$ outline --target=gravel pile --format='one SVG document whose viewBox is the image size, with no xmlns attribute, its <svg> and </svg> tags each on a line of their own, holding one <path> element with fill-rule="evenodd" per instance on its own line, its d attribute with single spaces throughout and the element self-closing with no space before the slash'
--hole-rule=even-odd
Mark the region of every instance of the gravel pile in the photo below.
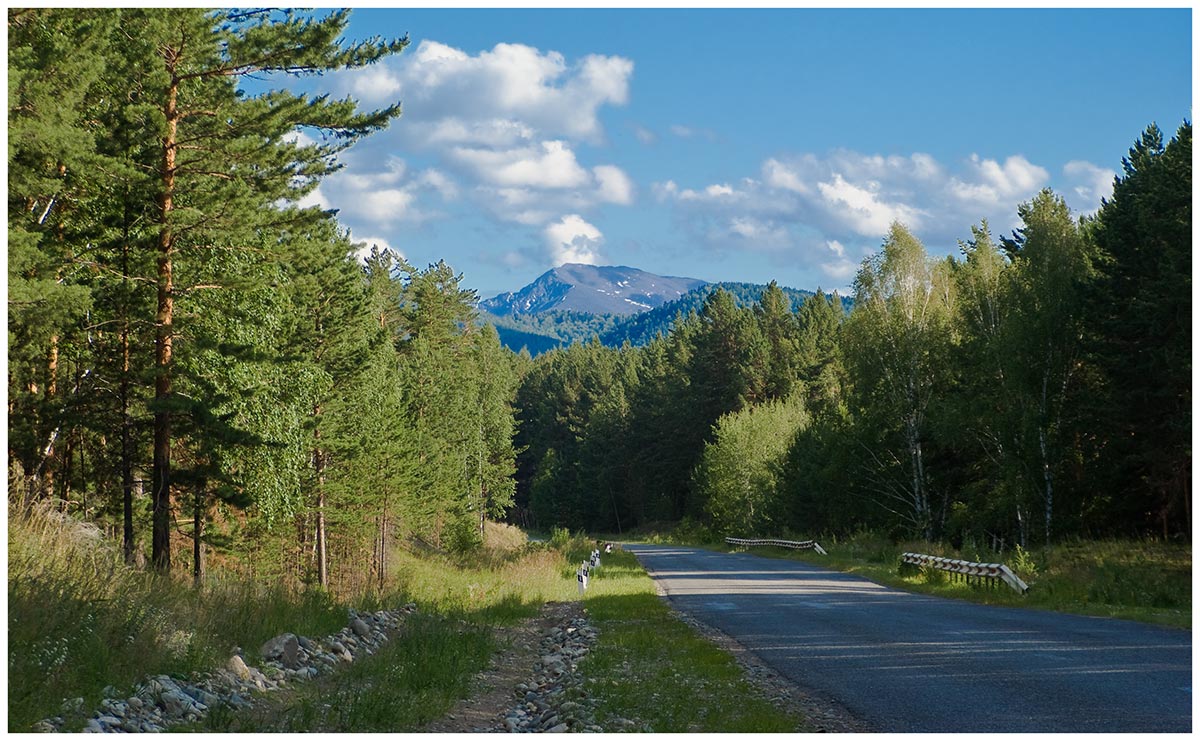
<svg viewBox="0 0 1200 741">
<path fill-rule="evenodd" d="M 305 681 L 376 652 L 399 627 L 404 616 L 415 611 L 415 604 L 410 603 L 396 610 L 360 613 L 350 609 L 348 625 L 336 634 L 317 639 L 286 633 L 272 638 L 259 649 L 259 668 L 250 664 L 239 647 L 223 667 L 182 680 L 163 675 L 154 676 L 137 685 L 133 695 L 122 699 L 116 688 L 106 688 L 105 698 L 84 727 L 84 732 L 160 732 L 173 725 L 198 722 L 215 706 L 242 708 L 252 704 L 255 693 L 273 691 L 286 687 L 289 682 Z M 64 717 L 60 716 L 39 721 L 32 730 L 41 732 L 61 732 L 65 723 Z M 82 697 L 64 703 L 64 715 L 82 710 Z"/>
<path fill-rule="evenodd" d="M 576 617 L 543 633 L 539 646 L 541 658 L 533 664 L 533 677 L 515 686 L 514 693 L 520 701 L 506 711 L 495 730 L 510 732 L 553 732 L 576 731 L 600 732 L 604 731 L 592 719 L 595 703 L 584 686 L 584 679 L 576 672 L 577 664 L 590 650 L 597 638 L 597 632 L 584 617 Z"/>
</svg>

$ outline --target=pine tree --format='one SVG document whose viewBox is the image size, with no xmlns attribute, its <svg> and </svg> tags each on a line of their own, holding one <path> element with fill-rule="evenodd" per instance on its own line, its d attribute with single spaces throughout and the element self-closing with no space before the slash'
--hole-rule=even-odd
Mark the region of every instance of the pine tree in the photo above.
<svg viewBox="0 0 1200 741">
<path fill-rule="evenodd" d="M 767 363 L 768 367 L 763 393 L 765 400 L 789 397 L 800 379 L 801 365 L 799 342 L 799 326 L 796 315 L 792 311 L 789 300 L 777 283 L 773 280 L 763 292 L 759 302 L 754 308 L 754 313 L 768 347 Z"/>
<path fill-rule="evenodd" d="M 176 282 L 177 262 L 200 250 L 237 249 L 249 234 L 322 217 L 320 213 L 277 207 L 279 202 L 296 201 L 315 186 L 319 178 L 336 168 L 333 155 L 360 137 L 383 126 L 400 111 L 397 105 L 371 113 L 359 113 L 353 101 L 332 101 L 276 91 L 257 96 L 238 95 L 237 81 L 245 76 L 278 73 L 301 75 L 363 66 L 404 48 L 407 42 L 374 39 L 345 48 L 339 40 L 349 16 L 344 11 L 316 17 L 285 10 L 217 11 L 188 10 L 126 11 L 121 25 L 139 30 L 128 42 L 139 50 L 142 67 L 131 76 L 145 80 L 141 101 L 154 109 L 153 124 L 162 134 L 153 171 L 157 190 L 156 229 L 156 310 L 153 475 L 154 518 L 153 563 L 162 571 L 170 569 L 170 460 L 176 319 L 175 302 L 183 287 Z M 305 128 L 321 132 L 326 141 L 304 144 L 294 135 Z"/>
<path fill-rule="evenodd" d="M 1185 121 L 1168 144 L 1157 126 L 1151 125 L 1129 151 L 1114 185 L 1113 194 L 1097 215 L 1093 235 L 1098 248 L 1096 281 L 1089 292 L 1085 316 L 1093 341 L 1095 359 L 1108 384 L 1107 398 L 1099 417 L 1111 442 L 1103 457 L 1113 464 L 1106 473 L 1115 490 L 1124 492 L 1115 515 L 1122 519 L 1157 520 L 1164 536 L 1172 532 L 1190 534 L 1191 427 L 1191 264 L 1192 236 L 1191 123 Z"/>
<path fill-rule="evenodd" d="M 67 236 L 76 214 L 97 191 L 96 166 L 101 160 L 87 115 L 89 95 L 107 72 L 113 17 L 102 10 L 10 9 L 8 16 L 9 49 L 8 202 L 8 279 L 10 458 L 20 461 L 31 487 L 28 496 L 51 496 L 56 444 L 70 425 L 66 416 L 81 389 L 77 384 L 60 383 L 60 347 L 80 344 L 67 337 L 84 326 L 94 298 L 79 264 L 77 244 Z"/>
</svg>

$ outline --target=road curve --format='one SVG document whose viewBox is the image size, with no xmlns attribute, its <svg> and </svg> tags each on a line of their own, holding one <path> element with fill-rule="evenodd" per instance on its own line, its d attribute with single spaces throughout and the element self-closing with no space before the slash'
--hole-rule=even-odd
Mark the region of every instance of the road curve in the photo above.
<svg viewBox="0 0 1200 741">
<path fill-rule="evenodd" d="M 848 574 L 793 561 L 683 547 L 627 544 L 677 608 L 727 633 L 785 677 L 815 694 L 837 702 L 877 732 L 1191 732 L 1191 632 L 1126 621 L 981 605 L 894 590 Z"/>
</svg>

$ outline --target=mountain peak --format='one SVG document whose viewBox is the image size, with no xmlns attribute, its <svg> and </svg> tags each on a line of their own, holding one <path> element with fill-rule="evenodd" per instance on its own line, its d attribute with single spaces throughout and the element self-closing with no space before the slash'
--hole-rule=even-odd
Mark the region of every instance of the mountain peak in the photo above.
<svg viewBox="0 0 1200 741">
<path fill-rule="evenodd" d="M 676 299 L 693 289 L 708 284 L 698 279 L 657 275 L 626 266 L 597 266 L 578 263 L 567 263 L 547 271 L 530 284 L 515 292 L 508 292 L 480 302 L 480 308 L 496 315 L 530 314 L 558 310 L 629 315 L 644 312 Z"/>
</svg>

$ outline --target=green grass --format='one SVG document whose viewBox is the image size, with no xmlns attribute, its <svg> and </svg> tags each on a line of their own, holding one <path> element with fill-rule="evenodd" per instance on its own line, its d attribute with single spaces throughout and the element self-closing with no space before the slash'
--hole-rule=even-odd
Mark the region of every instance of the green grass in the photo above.
<svg viewBox="0 0 1200 741">
<path fill-rule="evenodd" d="M 602 726 L 618 717 L 638 722 L 634 730 L 649 732 L 791 732 L 807 730 L 801 717 L 789 715 L 768 702 L 747 681 L 733 658 L 681 622 L 655 591 L 653 583 L 631 553 L 615 551 L 602 557 L 602 564 L 590 582 L 584 603 L 590 619 L 599 631 L 598 643 L 580 666 L 593 697 L 600 699 L 596 717 Z"/>
<path fill-rule="evenodd" d="M 30 513 L 10 512 L 8 566 L 8 731 L 25 731 L 42 718 L 63 715 L 69 729 L 82 727 L 86 712 L 97 706 L 107 685 L 128 692 L 134 683 L 153 673 L 183 675 L 224 662 L 235 644 L 252 651 L 273 635 L 286 631 L 319 635 L 334 632 L 346 623 L 346 609 L 321 592 L 292 595 L 277 586 L 217 580 L 198 592 L 190 586 L 126 568 L 115 546 L 94 529 L 57 516 L 52 510 L 36 509 Z M 63 702 L 83 697 L 82 712 L 63 712 Z"/>
<path fill-rule="evenodd" d="M 799 560 L 850 572 L 884 585 L 916 592 L 995 605 L 1018 606 L 1076 614 L 1118 618 L 1191 629 L 1191 546 L 1151 540 L 1071 541 L 1040 549 L 1019 557 L 1010 552 L 1000 555 L 987 550 L 956 550 L 945 545 L 917 541 L 898 543 L 866 532 L 847 538 L 817 539 L 829 555 L 769 547 L 742 549 L 763 556 Z M 1007 563 L 1031 588 L 1024 596 L 1003 584 L 993 588 L 951 580 L 946 572 L 901 569 L 900 555 L 907 551 L 989 563 Z M 734 550 L 730 546 L 709 544 L 705 547 L 721 550 Z"/>
<path fill-rule="evenodd" d="M 417 613 L 406 620 L 401 639 L 389 641 L 376 654 L 361 659 L 336 674 L 311 683 L 296 685 L 294 692 L 286 697 L 268 696 L 260 706 L 246 713 L 213 713 L 189 730 L 204 732 L 294 732 L 367 733 L 419 731 L 430 722 L 443 716 L 468 691 L 471 678 L 486 666 L 495 647 L 494 637 L 486 627 L 435 615 Z"/>
<path fill-rule="evenodd" d="M 562 551 L 544 544 L 517 543 L 510 534 L 505 544 L 460 556 L 428 553 L 419 556 L 401 549 L 391 554 L 392 586 L 403 599 L 417 602 L 418 612 L 406 619 L 399 635 L 374 655 L 358 659 L 349 667 L 310 683 L 297 684 L 287 696 L 267 695 L 260 706 L 238 713 L 224 711 L 212 714 L 187 730 L 203 732 L 412 732 L 443 716 L 469 691 L 472 678 L 486 667 L 497 646 L 497 630 L 534 615 L 546 601 L 570 598 L 573 581 L 568 579 L 569 564 Z"/>
</svg>

